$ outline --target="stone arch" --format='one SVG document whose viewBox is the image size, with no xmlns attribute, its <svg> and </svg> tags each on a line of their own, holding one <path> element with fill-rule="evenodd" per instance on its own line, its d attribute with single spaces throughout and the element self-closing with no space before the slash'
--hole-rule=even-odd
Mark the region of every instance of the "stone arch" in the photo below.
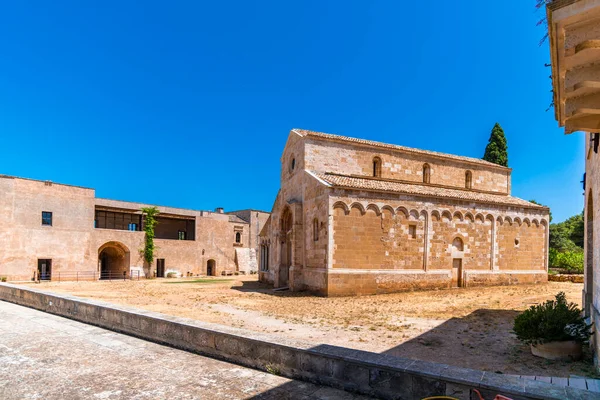
<svg viewBox="0 0 600 400">
<path fill-rule="evenodd" d="M 350 210 L 347 204 L 341 201 L 338 201 L 333 204 L 333 209 L 339 208 L 343 209 L 345 214 L 347 215 L 350 211 Z"/>
<path fill-rule="evenodd" d="M 456 236 L 453 240 L 452 245 L 453 249 L 460 252 L 464 251 L 464 243 L 463 239 L 460 236 Z"/>
<path fill-rule="evenodd" d="M 282 214 L 281 219 L 280 251 L 279 253 L 280 257 L 279 270 L 278 269 L 276 287 L 284 287 L 289 285 L 289 270 L 293 263 L 294 236 L 293 235 L 293 215 L 291 209 L 286 206 Z"/>
<path fill-rule="evenodd" d="M 512 221 L 511 217 L 507 216 L 505 217 L 504 218 L 504 222 L 508 222 L 511 226 L 513 223 L 513 219 Z"/>
<path fill-rule="evenodd" d="M 405 218 L 408 218 L 409 216 L 409 211 L 404 207 L 401 206 L 396 209 L 399 216 L 401 212 L 402 213 L 403 213 Z"/>
<path fill-rule="evenodd" d="M 395 215 L 395 211 L 394 208 L 388 205 L 385 205 L 381 207 L 381 212 L 386 211 L 390 212 L 392 216 Z"/>
<path fill-rule="evenodd" d="M 367 205 L 366 210 L 370 210 L 374 211 L 377 216 L 381 215 L 381 212 L 379 208 L 376 204 L 368 204 L 368 207 Z"/>
<path fill-rule="evenodd" d="M 209 259 L 207 262 L 207 270 L 206 274 L 209 276 L 215 276 L 217 275 L 216 266 L 216 261 L 213 259 Z"/>
<path fill-rule="evenodd" d="M 468 219 L 471 223 L 475 222 L 475 219 L 472 213 L 470 212 L 466 212 L 464 217 L 466 218 L 464 219 Z"/>
<path fill-rule="evenodd" d="M 130 273 L 130 249 L 124 244 L 117 241 L 109 241 L 102 245 L 98 250 L 98 267 L 100 275 L 100 279 L 113 279 L 121 277 Z"/>
<path fill-rule="evenodd" d="M 409 213 L 409 217 L 410 219 L 419 220 L 419 211 L 414 209 L 411 209 Z"/>
<path fill-rule="evenodd" d="M 541 226 L 540 225 L 539 221 L 538 220 L 534 218 L 533 220 L 532 218 L 532 224 L 536 226 L 537 227 Z"/>
<path fill-rule="evenodd" d="M 529 218 L 525 217 L 527 218 L 524 218 L 522 222 L 528 226 L 529 228 L 531 225 L 531 220 L 530 222 Z"/>
<path fill-rule="evenodd" d="M 431 211 L 431 215 L 433 220 L 439 221 L 441 218 L 440 212 L 436 210 L 432 210 L 434 211 Z"/>
<path fill-rule="evenodd" d="M 355 208 L 359 210 L 361 213 L 361 215 L 364 215 L 366 213 L 366 209 L 365 208 L 362 204 L 358 202 L 355 202 L 351 204 L 350 209 L 351 210 Z"/>
<path fill-rule="evenodd" d="M 448 210 L 444 210 L 441 214 L 442 219 L 445 218 L 446 218 L 450 221 L 452 221 L 452 215 Z"/>
<path fill-rule="evenodd" d="M 546 219 L 541 219 L 540 224 L 541 226 L 546 227 L 548 223 L 547 223 Z"/>
<path fill-rule="evenodd" d="M 453 215 L 453 219 L 459 219 L 460 221 L 464 221 L 464 217 L 462 213 L 459 211 L 455 211 Z"/>
<path fill-rule="evenodd" d="M 519 217 L 515 217 L 513 222 L 519 226 L 519 228 L 522 224 L 522 222 L 520 218 Z"/>
</svg>

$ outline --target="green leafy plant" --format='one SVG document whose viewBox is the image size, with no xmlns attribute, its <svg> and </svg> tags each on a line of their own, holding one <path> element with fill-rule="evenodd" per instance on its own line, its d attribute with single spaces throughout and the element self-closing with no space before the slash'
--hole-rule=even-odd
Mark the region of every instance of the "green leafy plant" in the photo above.
<svg viewBox="0 0 600 400">
<path fill-rule="evenodd" d="M 565 292 L 560 292 L 556 295 L 555 300 L 549 300 L 544 303 L 532 306 L 515 318 L 513 330 L 516 334 L 518 339 L 529 344 L 539 344 L 557 341 L 574 341 L 582 343 L 588 342 L 591 335 L 591 325 L 586 324 L 581 312 L 575 303 L 567 303 Z"/>
<path fill-rule="evenodd" d="M 265 368 L 268 373 L 275 375 L 280 375 L 281 373 L 279 368 L 275 365 L 271 363 L 269 363 L 265 365 Z"/>
<path fill-rule="evenodd" d="M 156 217 L 159 212 L 156 207 L 148 207 L 140 209 L 144 216 L 144 220 L 145 242 L 143 252 L 143 256 L 145 261 L 150 265 L 153 263 L 154 259 L 155 250 L 154 239 L 154 233 L 155 227 L 157 223 Z"/>
<path fill-rule="evenodd" d="M 7 277 L 3 276 L 4 277 L 0 277 L 0 281 L 2 282 L 6 282 L 7 281 Z"/>
</svg>

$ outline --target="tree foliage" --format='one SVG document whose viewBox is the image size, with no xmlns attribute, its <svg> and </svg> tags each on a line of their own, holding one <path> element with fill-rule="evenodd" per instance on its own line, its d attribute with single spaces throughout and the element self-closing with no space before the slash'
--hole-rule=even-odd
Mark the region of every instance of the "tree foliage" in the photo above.
<svg viewBox="0 0 600 400">
<path fill-rule="evenodd" d="M 584 256 L 583 252 L 584 240 L 584 222 L 583 213 L 571 217 L 560 223 L 549 224 L 549 265 L 550 267 L 563 269 L 569 273 L 583 273 Z"/>
<path fill-rule="evenodd" d="M 496 123 L 492 129 L 488 144 L 487 144 L 483 158 L 483 160 L 497 164 L 508 168 L 508 162 L 507 141 L 504 132 L 499 123 Z"/>
<path fill-rule="evenodd" d="M 157 223 L 156 216 L 159 212 L 156 207 L 147 207 L 141 209 L 144 216 L 145 243 L 143 251 L 144 260 L 150 265 L 153 263 L 154 259 L 155 248 L 154 241 L 154 230 Z"/>
</svg>

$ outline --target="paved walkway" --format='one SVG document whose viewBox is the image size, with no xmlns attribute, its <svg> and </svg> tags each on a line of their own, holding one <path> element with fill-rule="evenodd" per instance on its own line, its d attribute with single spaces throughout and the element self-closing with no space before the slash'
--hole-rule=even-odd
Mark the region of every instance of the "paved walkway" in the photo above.
<svg viewBox="0 0 600 400">
<path fill-rule="evenodd" d="M 255 399 L 300 399 L 305 400 L 368 399 L 364 397 L 329 388 L 292 380 L 163 346 L 31 309 L 0 301 L 0 399 L 6 400 L 19 399 Z"/>
</svg>

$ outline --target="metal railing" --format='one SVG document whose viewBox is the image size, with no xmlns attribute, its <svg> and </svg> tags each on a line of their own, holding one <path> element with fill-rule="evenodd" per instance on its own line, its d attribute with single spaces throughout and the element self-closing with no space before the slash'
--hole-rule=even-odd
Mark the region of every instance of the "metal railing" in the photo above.
<svg viewBox="0 0 600 400">
<path fill-rule="evenodd" d="M 110 281 L 123 280 L 139 280 L 141 275 L 140 271 L 123 272 L 101 271 L 103 272 L 89 271 L 62 271 L 54 274 L 54 280 L 60 281 L 85 281 L 106 280 Z M 43 275 L 40 275 L 40 280 L 50 280 L 50 275 L 45 279 Z"/>
</svg>

